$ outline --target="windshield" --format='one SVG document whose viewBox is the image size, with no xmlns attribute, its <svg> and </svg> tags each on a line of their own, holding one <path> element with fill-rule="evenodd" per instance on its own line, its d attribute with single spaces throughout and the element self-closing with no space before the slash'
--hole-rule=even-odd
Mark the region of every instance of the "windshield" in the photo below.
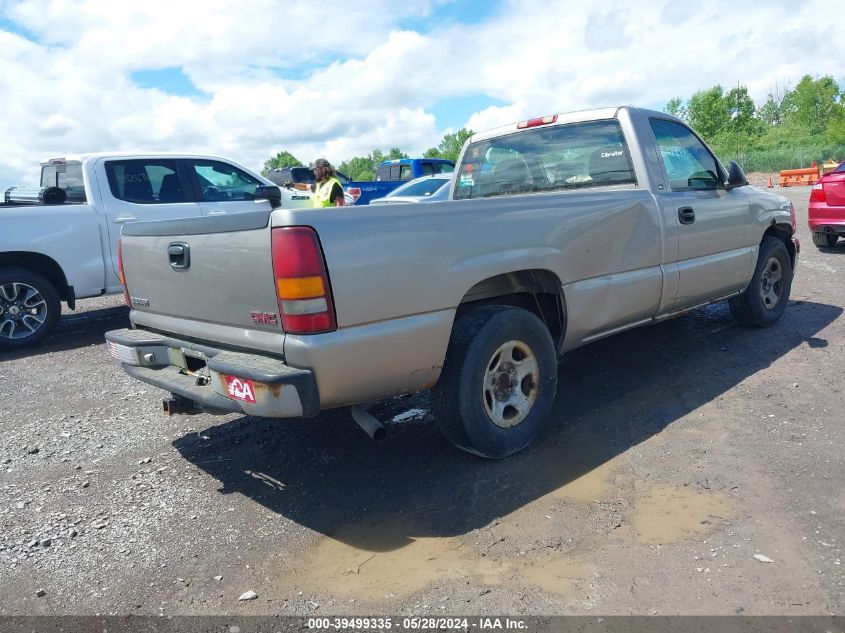
<svg viewBox="0 0 845 633">
<path fill-rule="evenodd" d="M 500 137 L 473 143 L 466 150 L 459 170 L 455 198 L 468 198 L 518 194 L 622 184 L 637 184 L 622 131 L 617 121 L 607 120 L 548 127 L 534 128 Z"/>
<path fill-rule="evenodd" d="M 389 196 L 430 196 L 449 183 L 449 179 L 441 178 L 427 178 L 413 181 L 399 187 L 389 194 Z"/>
<path fill-rule="evenodd" d="M 84 185 L 82 167 L 81 163 L 63 163 L 59 164 L 50 164 L 42 165 L 41 180 L 40 187 L 58 187 L 66 191 L 68 202 L 81 203 L 85 203 L 86 199 Z"/>
</svg>

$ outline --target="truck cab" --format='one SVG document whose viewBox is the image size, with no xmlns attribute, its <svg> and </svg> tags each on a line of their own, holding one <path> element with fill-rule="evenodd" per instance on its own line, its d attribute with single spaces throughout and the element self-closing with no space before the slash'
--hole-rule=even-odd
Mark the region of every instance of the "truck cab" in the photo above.
<svg viewBox="0 0 845 633">
<path fill-rule="evenodd" d="M 118 263 L 118 240 L 124 225 L 138 221 L 160 221 L 270 210 L 283 204 L 283 194 L 270 181 L 227 159 L 212 156 L 132 153 L 100 153 L 47 159 L 41 163 L 40 188 L 28 199 L 9 189 L 0 205 L 0 336 L 0 349 L 16 349 L 38 343 L 56 324 L 63 300 L 73 310 L 76 299 L 122 292 Z M 42 192 L 58 192 L 61 196 L 42 196 Z"/>
</svg>

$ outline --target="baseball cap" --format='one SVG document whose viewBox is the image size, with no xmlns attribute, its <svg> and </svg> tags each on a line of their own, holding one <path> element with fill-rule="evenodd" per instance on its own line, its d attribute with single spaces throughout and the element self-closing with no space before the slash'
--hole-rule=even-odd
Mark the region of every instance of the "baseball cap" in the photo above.
<svg viewBox="0 0 845 633">
<path fill-rule="evenodd" d="M 323 167 L 331 169 L 331 165 L 327 159 L 323 158 L 319 158 L 309 165 L 309 168 L 312 170 L 318 167 Z"/>
</svg>

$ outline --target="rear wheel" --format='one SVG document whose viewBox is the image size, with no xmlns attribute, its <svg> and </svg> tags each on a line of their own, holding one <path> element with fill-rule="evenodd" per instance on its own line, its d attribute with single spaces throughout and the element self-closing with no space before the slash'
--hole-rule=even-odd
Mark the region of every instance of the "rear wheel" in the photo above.
<svg viewBox="0 0 845 633">
<path fill-rule="evenodd" d="M 28 270 L 17 268 L 0 269 L 0 350 L 20 349 L 36 344 L 47 336 L 54 327 L 60 315 L 60 304 L 58 294 L 53 285 L 42 275 Z"/>
<path fill-rule="evenodd" d="M 824 232 L 813 232 L 812 237 L 813 243 L 818 247 L 831 247 L 835 246 L 838 240 L 838 234 L 831 232 L 830 233 Z"/>
<path fill-rule="evenodd" d="M 557 382 L 557 371 L 555 347 L 547 327 L 532 312 L 510 306 L 483 306 L 465 314 L 456 321 L 440 380 L 433 391 L 432 403 L 435 416 L 444 435 L 459 448 L 485 458 L 500 459 L 521 450 L 534 440 L 544 427 L 553 405 Z"/>
<path fill-rule="evenodd" d="M 791 259 L 784 243 L 776 238 L 766 236 L 761 243 L 758 255 L 758 259 L 753 277 L 744 293 L 729 300 L 729 306 L 732 314 L 739 323 L 746 326 L 767 327 L 773 325 L 783 313 L 788 302 L 793 274 Z"/>
</svg>

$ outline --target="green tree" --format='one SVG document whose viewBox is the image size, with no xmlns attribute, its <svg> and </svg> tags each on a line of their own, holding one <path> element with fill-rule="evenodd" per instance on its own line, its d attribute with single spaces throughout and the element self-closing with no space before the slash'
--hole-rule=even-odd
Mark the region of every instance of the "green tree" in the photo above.
<svg viewBox="0 0 845 633">
<path fill-rule="evenodd" d="M 382 161 L 400 159 L 410 157 L 398 148 L 393 146 L 386 154 L 381 149 L 375 149 L 366 157 L 354 157 L 341 163 L 338 169 L 353 180 L 360 181 L 369 181 L 374 180 L 378 166 Z"/>
<path fill-rule="evenodd" d="M 683 105 L 683 101 L 679 96 L 668 101 L 665 107 L 665 112 L 682 119 L 687 119 L 687 110 Z"/>
<path fill-rule="evenodd" d="M 783 109 L 784 121 L 790 126 L 808 135 L 814 135 L 823 134 L 829 123 L 837 117 L 843 106 L 843 95 L 836 81 L 831 76 L 824 76 L 818 79 L 814 79 L 809 75 L 805 75 L 792 91 L 788 92 L 783 99 Z"/>
<path fill-rule="evenodd" d="M 276 169 L 281 169 L 287 167 L 295 167 L 304 165 L 297 158 L 287 151 L 280 151 L 274 156 L 265 161 L 261 173 L 266 176 L 269 171 Z"/>
<path fill-rule="evenodd" d="M 718 146 L 732 146 L 736 152 L 740 147 L 747 148 L 755 138 L 763 133 L 763 124 L 756 116 L 756 107 L 745 86 L 738 86 L 725 93 L 719 84 L 708 89 L 696 92 L 689 100 L 686 110 L 686 118 L 691 125 L 708 143 Z M 668 105 L 676 106 L 678 99 L 673 99 Z"/>
<path fill-rule="evenodd" d="M 755 117 L 756 108 L 754 103 L 748 93 L 747 87 L 741 86 L 730 90 L 724 97 L 725 105 L 728 110 L 731 121 L 730 127 L 732 130 L 746 135 L 755 133 L 759 131 L 759 127 Z"/>
<path fill-rule="evenodd" d="M 789 90 L 789 88 L 780 86 L 780 84 L 776 82 L 775 86 L 770 90 L 767 96 L 767 101 L 757 109 L 757 115 L 759 119 L 770 126 L 777 126 L 783 124 L 783 102 L 785 95 Z"/>
<path fill-rule="evenodd" d="M 444 135 L 439 145 L 428 149 L 423 156 L 427 158 L 441 158 L 451 160 L 455 163 L 466 140 L 472 136 L 474 131 L 463 128 L 453 133 L 448 133 Z"/>
<path fill-rule="evenodd" d="M 828 123 L 825 133 L 828 143 L 832 145 L 845 145 L 845 107 L 840 107 L 831 118 L 831 119 Z"/>
<path fill-rule="evenodd" d="M 692 127 L 707 141 L 714 139 L 721 132 L 727 129 L 731 119 L 731 110 L 721 86 L 717 85 L 709 89 L 698 91 L 690 97 L 687 107 L 687 119 Z"/>
<path fill-rule="evenodd" d="M 397 147 L 392 147 L 385 158 L 382 160 L 393 160 L 398 159 L 409 158 L 409 155 L 407 153 L 403 152 Z"/>
<path fill-rule="evenodd" d="M 375 176 L 375 172 L 372 161 L 369 157 L 362 157 L 358 156 L 343 162 L 337 168 L 351 179 L 357 181 L 369 181 L 373 180 Z"/>
</svg>

